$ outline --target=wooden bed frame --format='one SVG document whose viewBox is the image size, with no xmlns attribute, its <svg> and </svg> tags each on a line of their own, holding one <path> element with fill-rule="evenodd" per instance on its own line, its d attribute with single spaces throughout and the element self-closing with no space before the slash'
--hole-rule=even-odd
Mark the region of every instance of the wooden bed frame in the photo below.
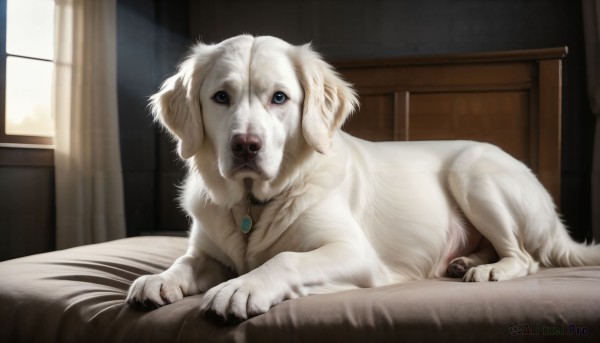
<svg viewBox="0 0 600 343">
<path fill-rule="evenodd" d="M 499 146 L 529 166 L 552 195 L 557 205 L 560 201 L 561 60 L 567 55 L 567 47 L 543 49 L 469 54 L 352 61 L 334 63 L 336 68 L 358 90 L 362 108 L 344 125 L 344 130 L 356 136 L 373 141 L 466 139 L 489 142 Z"/>
</svg>

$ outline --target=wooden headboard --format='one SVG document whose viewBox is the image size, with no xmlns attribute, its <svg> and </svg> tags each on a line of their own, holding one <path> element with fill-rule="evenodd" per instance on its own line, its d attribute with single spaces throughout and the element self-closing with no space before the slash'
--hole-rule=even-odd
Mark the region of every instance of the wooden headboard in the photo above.
<svg viewBox="0 0 600 343">
<path fill-rule="evenodd" d="M 556 203 L 560 203 L 560 137 L 561 109 L 561 59 L 567 55 L 567 47 L 556 48 L 471 54 L 338 62 L 334 66 L 358 91 L 361 104 L 360 110 L 345 123 L 344 130 L 356 136 L 373 141 L 406 140 L 434 140 L 465 139 L 489 142 L 499 146 L 529 166 L 552 195 Z"/>
</svg>

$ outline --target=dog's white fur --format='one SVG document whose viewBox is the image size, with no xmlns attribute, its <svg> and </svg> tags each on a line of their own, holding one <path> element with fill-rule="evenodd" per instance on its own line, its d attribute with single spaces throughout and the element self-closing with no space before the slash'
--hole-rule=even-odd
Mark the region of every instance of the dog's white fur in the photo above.
<svg viewBox="0 0 600 343">
<path fill-rule="evenodd" d="M 151 101 L 155 115 L 177 140 L 181 157 L 187 161 L 189 171 L 181 202 L 193 220 L 187 253 L 162 274 L 143 276 L 132 283 L 127 302 L 144 307 L 161 306 L 204 291 L 201 310 L 225 318 L 243 319 L 263 313 L 285 299 L 355 287 L 373 287 L 409 280 L 446 276 L 446 271 L 467 281 L 503 281 L 536 272 L 538 267 L 600 265 L 600 248 L 573 243 L 556 213 L 552 199 L 528 168 L 493 145 L 466 141 L 369 143 L 344 133 L 339 128 L 358 103 L 354 91 L 308 46 L 294 46 L 275 38 L 243 35 L 212 45 L 198 44 L 173 77 L 169 78 Z M 251 166 L 237 165 L 230 144 L 235 134 L 251 134 L 262 139 L 262 146 Z M 247 206 L 248 194 L 263 203 L 251 207 L 255 223 L 247 238 L 239 227 Z M 282 104 L 271 103 L 275 92 L 282 92 L 289 98 Z M 215 93 L 226 91 L 229 103 L 217 103 Z"/>
</svg>

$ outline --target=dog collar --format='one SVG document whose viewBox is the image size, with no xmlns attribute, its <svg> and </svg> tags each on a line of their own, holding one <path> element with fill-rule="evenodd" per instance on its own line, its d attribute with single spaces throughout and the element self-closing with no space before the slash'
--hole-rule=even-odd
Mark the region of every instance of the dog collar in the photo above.
<svg viewBox="0 0 600 343">
<path fill-rule="evenodd" d="M 248 192 L 246 207 L 245 215 L 243 216 L 240 224 L 240 228 L 243 233 L 247 235 L 251 230 L 253 225 L 253 222 L 250 211 L 252 205 L 251 196 Z"/>
<path fill-rule="evenodd" d="M 243 233 L 247 235 L 249 234 L 253 227 L 253 220 L 251 214 L 251 208 L 254 206 L 264 206 L 268 205 L 271 201 L 271 199 L 264 201 L 259 200 L 254 197 L 249 191 L 247 194 L 246 208 L 244 216 L 243 216 L 240 224 L 240 228 Z"/>
</svg>

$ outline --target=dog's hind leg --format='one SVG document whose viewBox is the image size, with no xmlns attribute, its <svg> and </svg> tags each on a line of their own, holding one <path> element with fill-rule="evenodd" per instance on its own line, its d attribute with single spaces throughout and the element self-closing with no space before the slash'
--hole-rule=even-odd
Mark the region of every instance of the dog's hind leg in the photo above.
<svg viewBox="0 0 600 343">
<path fill-rule="evenodd" d="M 483 264 L 487 264 L 498 261 L 498 256 L 492 244 L 486 239 L 482 237 L 481 241 L 475 251 L 469 255 L 456 258 L 451 261 L 450 262 L 447 269 L 447 276 L 454 278 L 463 278 L 466 273 L 469 269 Z"/>
<path fill-rule="evenodd" d="M 500 261 L 490 264 L 487 256 L 477 256 L 471 261 L 465 262 L 484 263 L 474 266 L 466 264 L 464 281 L 493 281 L 506 280 L 527 275 L 537 271 L 538 265 L 527 249 L 528 239 L 532 228 L 530 224 L 532 216 L 536 216 L 535 231 L 554 224 L 556 215 L 550 198 L 531 172 L 524 165 L 496 147 L 486 144 L 478 144 L 462 152 L 455 160 L 449 172 L 449 184 L 451 192 L 464 214 L 476 228 L 491 244 L 498 255 Z M 460 271 L 458 262 L 453 265 L 458 269 L 454 271 L 457 275 Z"/>
</svg>

